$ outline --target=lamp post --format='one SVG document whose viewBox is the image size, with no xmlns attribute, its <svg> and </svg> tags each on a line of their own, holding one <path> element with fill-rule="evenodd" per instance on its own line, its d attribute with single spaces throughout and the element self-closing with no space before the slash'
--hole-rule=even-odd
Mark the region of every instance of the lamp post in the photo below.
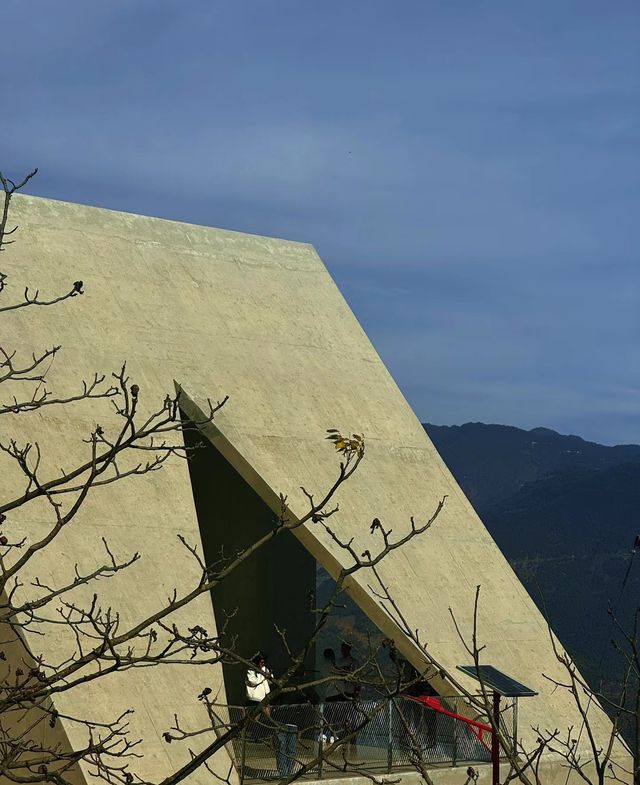
<svg viewBox="0 0 640 785">
<path fill-rule="evenodd" d="M 492 707 L 492 738 L 491 747 L 492 769 L 492 785 L 499 785 L 499 775 L 500 753 L 498 733 L 500 720 L 500 697 L 507 697 L 516 700 L 521 697 L 533 697 L 539 694 L 491 665 L 471 665 L 469 666 L 457 666 L 459 670 L 479 681 L 482 685 L 491 689 L 493 694 Z M 517 744 L 517 738 L 514 738 L 514 750 Z M 514 736 L 516 735 L 515 722 L 514 724 Z"/>
</svg>

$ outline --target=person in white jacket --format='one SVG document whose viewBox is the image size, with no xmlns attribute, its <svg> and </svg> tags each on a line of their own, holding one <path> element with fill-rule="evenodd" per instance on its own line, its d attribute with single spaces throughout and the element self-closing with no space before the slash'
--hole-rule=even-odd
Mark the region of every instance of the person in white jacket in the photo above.
<svg viewBox="0 0 640 785">
<path fill-rule="evenodd" d="M 245 678 L 247 707 L 257 706 L 270 692 L 270 682 L 272 675 L 266 664 L 265 655 L 259 654 L 252 658 L 253 667 L 248 669 Z M 268 736 L 267 724 L 270 713 L 270 707 L 266 707 L 261 713 L 257 714 L 249 726 L 249 736 L 255 742 L 259 742 Z"/>
<path fill-rule="evenodd" d="M 254 667 L 247 670 L 245 682 L 247 703 L 250 706 L 260 703 L 270 692 L 270 681 L 272 678 L 272 674 L 266 665 L 266 661 L 264 655 L 258 654 L 252 660 Z"/>
</svg>

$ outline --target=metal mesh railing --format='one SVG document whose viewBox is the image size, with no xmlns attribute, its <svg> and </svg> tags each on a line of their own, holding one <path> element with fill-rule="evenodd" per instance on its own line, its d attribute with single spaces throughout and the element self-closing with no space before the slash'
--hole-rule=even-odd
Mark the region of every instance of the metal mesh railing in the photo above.
<svg viewBox="0 0 640 785">
<path fill-rule="evenodd" d="M 395 724 L 397 728 L 394 747 L 397 751 L 395 761 L 396 765 L 403 766 L 411 765 L 419 760 L 427 764 L 435 764 L 448 763 L 455 766 L 458 762 L 485 761 L 490 760 L 491 738 L 490 727 L 484 718 L 477 718 L 471 713 L 467 704 L 456 698 L 439 700 L 443 712 L 408 699 L 393 702 L 393 706 L 397 717 Z M 467 723 L 453 714 L 467 718 Z"/>
<path fill-rule="evenodd" d="M 273 706 L 263 712 L 253 721 L 248 723 L 243 734 L 234 745 L 235 758 L 244 779 L 270 779 L 286 777 L 305 768 L 308 774 L 318 775 L 320 771 L 320 764 L 311 765 L 320 755 L 322 740 L 322 715 L 318 706 L 307 704 Z"/>
<path fill-rule="evenodd" d="M 410 698 L 397 698 L 391 701 L 362 700 L 272 706 L 260 713 L 232 743 L 232 751 L 241 779 L 252 780 L 280 779 L 295 774 L 321 779 L 336 772 L 362 769 L 376 771 L 412 767 L 418 760 L 427 765 L 446 764 L 454 766 L 461 763 L 490 761 L 491 733 L 489 719 L 474 713 L 467 700 L 461 697 L 439 698 L 432 706 Z M 515 731 L 515 701 L 503 706 L 501 725 L 505 738 L 513 738 Z M 236 723 L 247 710 L 241 707 L 229 707 L 229 723 Z"/>
</svg>

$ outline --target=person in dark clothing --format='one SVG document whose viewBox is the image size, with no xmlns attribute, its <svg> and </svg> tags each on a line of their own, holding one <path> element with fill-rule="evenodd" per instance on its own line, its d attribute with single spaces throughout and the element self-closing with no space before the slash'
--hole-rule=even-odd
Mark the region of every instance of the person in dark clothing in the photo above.
<svg viewBox="0 0 640 785">
<path fill-rule="evenodd" d="M 323 660 L 320 667 L 320 678 L 327 678 L 332 676 L 337 677 L 331 680 L 319 685 L 318 691 L 322 702 L 334 702 L 342 700 L 343 696 L 341 690 L 341 681 L 337 678 L 339 672 L 336 663 L 336 656 L 333 648 L 326 648 L 323 653 Z"/>
<path fill-rule="evenodd" d="M 321 702 L 325 704 L 324 711 L 324 727 L 321 733 L 321 742 L 333 744 L 337 737 L 336 724 L 339 714 L 339 706 L 330 706 L 343 700 L 343 696 L 341 692 L 341 681 L 337 678 L 338 672 L 336 665 L 336 656 L 333 648 L 325 648 L 322 662 L 320 666 L 320 678 L 336 677 L 318 686 L 318 691 Z"/>
</svg>

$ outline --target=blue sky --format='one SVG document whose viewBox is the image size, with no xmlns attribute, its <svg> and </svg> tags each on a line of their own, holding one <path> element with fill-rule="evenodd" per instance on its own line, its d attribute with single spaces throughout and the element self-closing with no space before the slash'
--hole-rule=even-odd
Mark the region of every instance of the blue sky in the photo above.
<svg viewBox="0 0 640 785">
<path fill-rule="evenodd" d="M 605 443 L 640 442 L 640 272 L 637 228 L 640 218 L 640 5 L 634 1 L 544 0 L 525 2 L 318 0 L 3 0 L 3 108 L 0 135 L 0 167 L 15 175 L 36 164 L 42 171 L 30 192 L 56 198 L 313 242 L 420 418 L 443 425 L 479 420 L 528 427 L 543 425 Z"/>
</svg>

